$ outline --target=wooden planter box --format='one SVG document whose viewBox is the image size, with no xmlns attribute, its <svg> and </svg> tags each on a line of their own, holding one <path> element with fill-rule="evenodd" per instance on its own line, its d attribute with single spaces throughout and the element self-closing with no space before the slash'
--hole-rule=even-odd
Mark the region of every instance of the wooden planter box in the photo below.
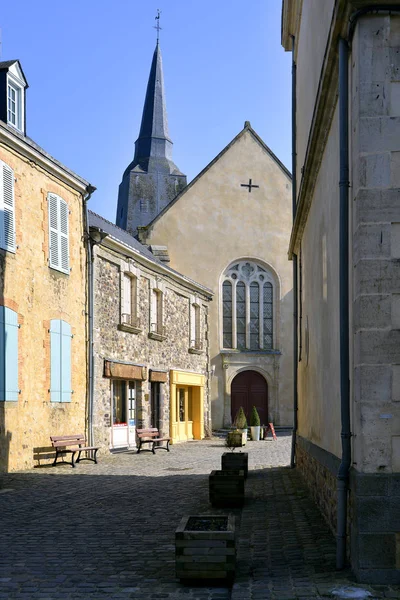
<svg viewBox="0 0 400 600">
<path fill-rule="evenodd" d="M 222 466 L 221 465 L 222 470 L 244 470 L 244 477 L 247 478 L 248 472 L 248 453 L 244 452 L 226 452 L 222 454 L 221 462 Z"/>
<path fill-rule="evenodd" d="M 214 469 L 209 476 L 209 499 L 211 504 L 216 507 L 239 507 L 243 506 L 245 495 L 245 479 L 243 470 L 223 470 L 219 471 Z"/>
<path fill-rule="evenodd" d="M 218 515 L 202 515 L 198 516 L 187 516 L 183 517 L 175 533 L 176 561 L 176 576 L 182 580 L 224 580 L 231 583 L 233 579 L 236 559 L 235 540 L 235 520 L 233 515 L 222 516 Z"/>
<path fill-rule="evenodd" d="M 228 432 L 227 437 L 227 445 L 231 447 L 241 447 L 246 445 L 247 437 L 247 430 L 243 431 L 232 431 Z"/>
</svg>

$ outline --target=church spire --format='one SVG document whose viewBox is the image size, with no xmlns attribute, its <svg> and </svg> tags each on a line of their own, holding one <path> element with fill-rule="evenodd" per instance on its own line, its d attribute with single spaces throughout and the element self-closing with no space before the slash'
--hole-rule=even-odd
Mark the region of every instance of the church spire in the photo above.
<svg viewBox="0 0 400 600">
<path fill-rule="evenodd" d="M 147 170 L 148 161 L 153 158 L 171 160 L 172 156 L 172 142 L 169 136 L 165 97 L 164 83 L 161 52 L 158 40 L 153 56 L 144 105 L 139 136 L 135 144 L 135 155 L 134 162 L 139 165 L 145 170 Z"/>
<path fill-rule="evenodd" d="M 160 28 L 158 11 L 157 22 L 157 43 L 154 51 L 146 93 L 139 136 L 135 143 L 134 159 L 125 170 L 119 189 L 116 221 L 117 225 L 135 235 L 138 227 L 146 226 L 160 213 L 187 184 L 186 176 L 181 172 L 172 160 L 172 142 L 169 136 L 165 98 L 163 71 L 161 54 L 158 36 Z"/>
</svg>

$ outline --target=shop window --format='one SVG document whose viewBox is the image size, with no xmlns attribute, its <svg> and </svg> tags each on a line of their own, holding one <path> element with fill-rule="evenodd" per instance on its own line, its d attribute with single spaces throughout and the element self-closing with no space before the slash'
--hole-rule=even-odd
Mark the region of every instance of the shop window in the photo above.
<svg viewBox="0 0 400 600">
<path fill-rule="evenodd" d="M 127 413 L 126 390 L 126 381 L 122 380 L 113 380 L 113 412 L 112 416 L 113 420 L 113 425 L 127 425 Z"/>
</svg>

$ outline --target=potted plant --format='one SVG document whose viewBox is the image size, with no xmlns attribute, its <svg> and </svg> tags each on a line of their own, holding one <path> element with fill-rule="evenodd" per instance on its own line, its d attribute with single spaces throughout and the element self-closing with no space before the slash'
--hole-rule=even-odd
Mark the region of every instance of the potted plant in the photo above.
<svg viewBox="0 0 400 600">
<path fill-rule="evenodd" d="M 221 467 L 222 471 L 243 471 L 245 479 L 247 478 L 248 472 L 248 452 L 242 452 L 234 453 L 237 446 L 235 438 L 229 437 L 229 434 L 226 439 L 225 444 L 230 450 L 230 452 L 226 452 L 222 454 L 221 461 Z"/>
<path fill-rule="evenodd" d="M 182 518 L 181 522 L 175 533 L 176 562 L 176 576 L 182 580 L 208 580 L 212 579 L 232 581 L 234 575 L 236 558 L 235 535 L 235 516 L 230 514 L 225 516 L 215 515 L 186 516 Z"/>
<path fill-rule="evenodd" d="M 243 506 L 245 495 L 245 478 L 243 470 L 212 470 L 209 476 L 209 500 L 213 507 L 239 507 Z"/>
<path fill-rule="evenodd" d="M 250 417 L 250 422 L 251 436 L 253 441 L 259 441 L 260 437 L 260 420 L 258 412 L 255 406 L 253 406 L 252 409 Z"/>
<path fill-rule="evenodd" d="M 240 407 L 236 415 L 233 423 L 233 427 L 232 431 L 228 432 L 227 437 L 227 441 L 226 445 L 231 448 L 236 447 L 240 447 L 245 445 L 247 440 L 247 422 L 243 407 Z"/>
</svg>

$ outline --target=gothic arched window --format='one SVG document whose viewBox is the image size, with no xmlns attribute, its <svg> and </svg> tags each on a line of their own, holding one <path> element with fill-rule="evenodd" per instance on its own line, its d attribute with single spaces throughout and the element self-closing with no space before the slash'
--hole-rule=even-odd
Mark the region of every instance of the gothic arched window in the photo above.
<svg viewBox="0 0 400 600">
<path fill-rule="evenodd" d="M 273 311 L 274 281 L 267 269 L 253 262 L 243 260 L 237 262 L 230 266 L 224 274 L 222 281 L 222 311 L 223 347 L 242 350 L 270 350 L 274 348 L 273 337 Z"/>
</svg>

